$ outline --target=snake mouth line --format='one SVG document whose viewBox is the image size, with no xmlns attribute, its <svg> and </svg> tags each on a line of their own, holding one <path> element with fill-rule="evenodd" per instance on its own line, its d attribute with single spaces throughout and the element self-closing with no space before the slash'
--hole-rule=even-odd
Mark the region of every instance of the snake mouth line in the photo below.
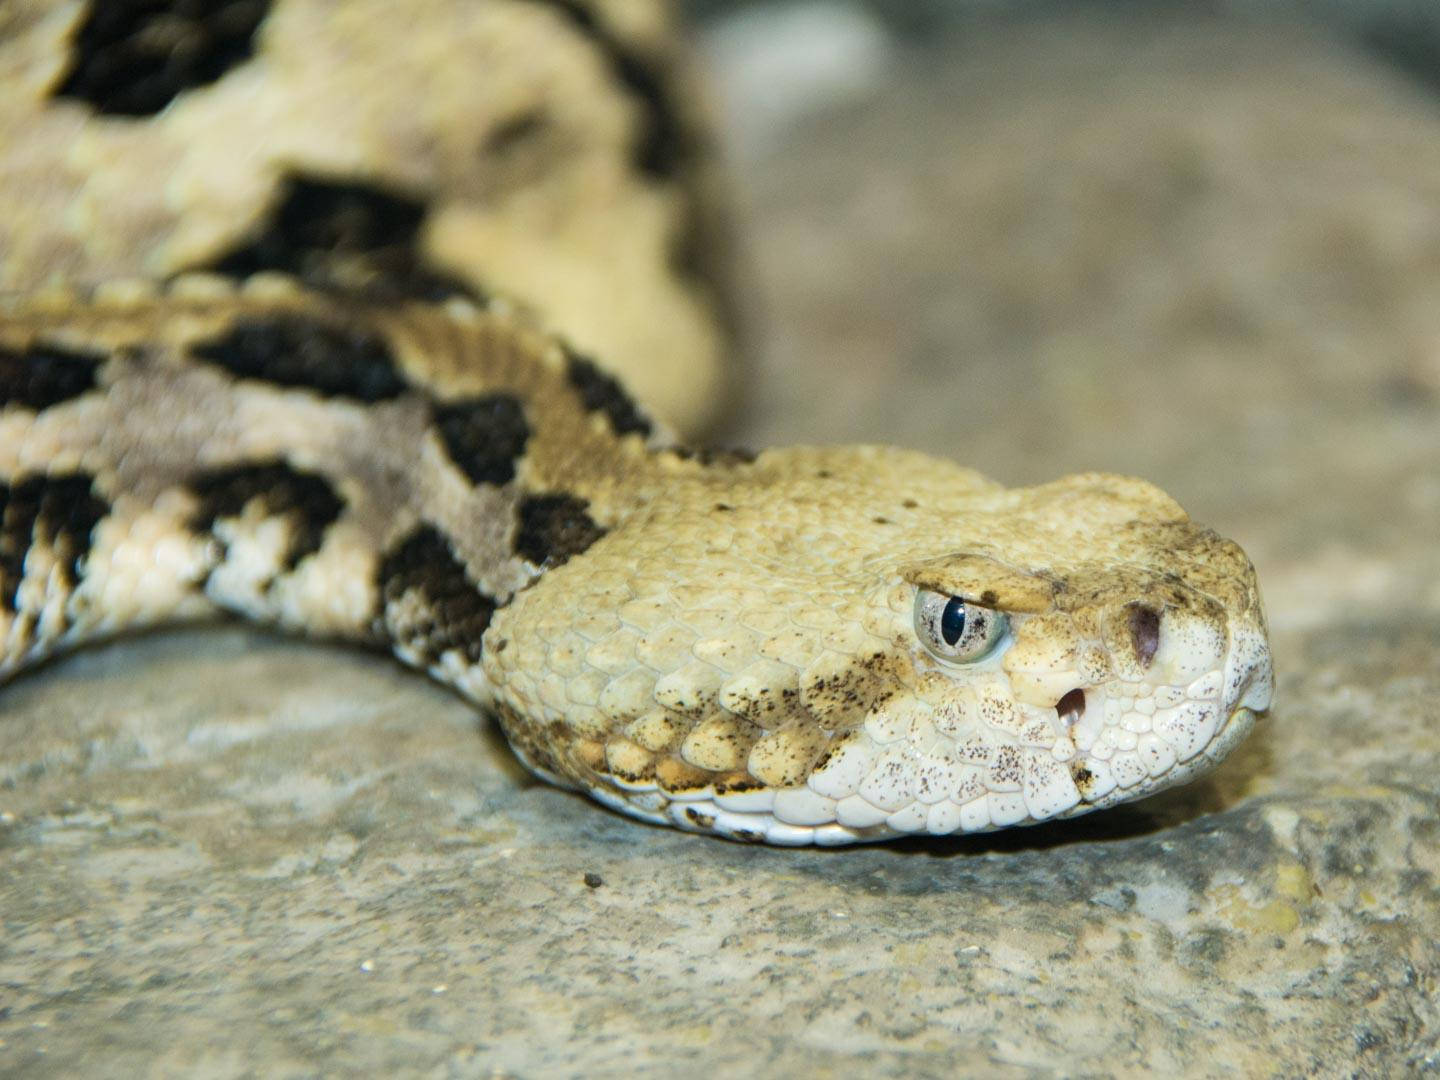
<svg viewBox="0 0 1440 1080">
<path fill-rule="evenodd" d="M 1204 755 L 1213 764 L 1217 764 L 1241 741 L 1247 736 L 1257 720 L 1269 714 L 1267 710 L 1256 710 L 1246 706 L 1238 706 L 1231 710 L 1224 723 L 1205 749 Z"/>
</svg>

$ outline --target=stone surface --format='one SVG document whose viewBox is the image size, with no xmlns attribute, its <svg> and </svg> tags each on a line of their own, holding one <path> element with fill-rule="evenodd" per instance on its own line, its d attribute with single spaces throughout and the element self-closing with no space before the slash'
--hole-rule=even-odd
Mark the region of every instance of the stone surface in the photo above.
<svg viewBox="0 0 1440 1080">
<path fill-rule="evenodd" d="M 1279 679 L 1276 710 L 1224 769 L 1200 784 L 1091 818 L 1013 834 L 833 851 L 759 849 L 643 827 L 528 779 L 492 730 L 446 693 L 382 660 L 230 630 L 179 632 L 91 651 L 6 688 L 0 750 L 0 1068 L 5 1075 L 618 1075 L 640 1069 L 712 1074 L 1378 1076 L 1440 1072 L 1440 546 L 1440 107 L 1387 70 L 1310 35 L 1203 21 L 1112 25 L 1065 20 L 940 41 L 902 59 L 872 100 L 813 118 L 745 167 L 757 361 L 743 441 L 885 439 L 949 453 L 1013 483 L 1092 466 L 1146 475 L 1253 553 L 1267 591 Z"/>
</svg>

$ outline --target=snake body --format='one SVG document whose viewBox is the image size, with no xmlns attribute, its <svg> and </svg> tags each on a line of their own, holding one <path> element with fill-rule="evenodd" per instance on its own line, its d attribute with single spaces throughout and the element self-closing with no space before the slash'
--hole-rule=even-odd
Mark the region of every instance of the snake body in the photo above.
<svg viewBox="0 0 1440 1080">
<path fill-rule="evenodd" d="M 497 717 L 518 757 L 535 773 L 646 821 L 757 842 L 834 845 L 904 834 L 980 831 L 1082 814 L 1183 782 L 1218 763 L 1269 705 L 1273 679 L 1256 575 L 1240 548 L 1192 521 L 1168 495 L 1138 479 L 1089 473 L 1017 490 L 923 454 L 879 446 L 778 448 L 758 454 L 694 452 L 679 442 L 586 353 L 536 327 L 566 318 L 529 295 L 521 308 L 425 273 L 401 289 L 370 265 L 280 266 L 301 276 L 267 272 L 259 244 L 203 273 L 48 290 L 53 273 L 14 257 L 0 265 L 14 292 L 0 309 L 0 673 L 9 675 L 61 650 L 129 629 L 229 613 L 294 632 L 385 647 Z M 484 8 L 572 28 L 585 5 L 495 4 Z M 22 34 L 45 56 L 76 25 L 35 16 Z M 318 181 L 291 179 L 289 190 L 314 199 Z M 175 251 L 169 218 L 157 252 Z"/>
<path fill-rule="evenodd" d="M 186 279 L 162 294 L 141 285 L 114 286 L 89 299 L 21 302 L 0 327 L 1 596 L 7 672 L 96 635 L 226 611 L 303 633 L 385 645 L 498 716 L 515 752 L 536 773 L 645 820 L 778 844 L 836 844 L 906 833 L 989 829 L 1083 812 L 1153 792 L 1207 770 L 1243 737 L 1271 694 L 1270 664 L 1254 571 L 1238 546 L 1191 522 L 1171 498 L 1140 480 L 1090 473 L 1031 488 L 1005 489 L 969 470 L 913 452 L 879 447 L 795 448 L 748 455 L 698 455 L 671 444 L 609 376 L 556 340 L 466 301 L 364 305 L 261 276 L 239 291 L 216 279 Z M 923 641 L 926 596 L 953 597 L 1009 622 L 997 646 L 973 662 L 949 660 Z"/>
</svg>

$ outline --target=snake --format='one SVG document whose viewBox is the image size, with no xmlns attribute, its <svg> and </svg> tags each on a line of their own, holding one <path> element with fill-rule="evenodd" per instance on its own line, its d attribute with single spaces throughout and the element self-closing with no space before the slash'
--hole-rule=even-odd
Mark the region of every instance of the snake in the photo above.
<svg viewBox="0 0 1440 1080">
<path fill-rule="evenodd" d="M 52 272 L 23 283 L 12 259 L 0 312 L 0 677 L 95 640 L 162 625 L 233 616 L 293 634 L 376 647 L 441 681 L 498 722 L 516 756 L 535 775 L 642 821 L 754 843 L 835 846 L 907 835 L 973 833 L 1067 818 L 1147 796 L 1214 769 L 1269 709 L 1275 679 L 1254 565 L 1238 545 L 1191 519 L 1172 497 L 1142 479 L 1088 471 L 1030 487 L 1004 487 L 973 470 L 917 451 L 876 445 L 773 448 L 757 453 L 696 449 L 542 305 L 473 286 L 398 288 L 384 274 L 230 260 L 174 272 L 58 282 Z M 81 14 L 45 24 L 47 48 L 85 40 Z M 57 64 L 45 100 L 77 80 Z"/>
</svg>

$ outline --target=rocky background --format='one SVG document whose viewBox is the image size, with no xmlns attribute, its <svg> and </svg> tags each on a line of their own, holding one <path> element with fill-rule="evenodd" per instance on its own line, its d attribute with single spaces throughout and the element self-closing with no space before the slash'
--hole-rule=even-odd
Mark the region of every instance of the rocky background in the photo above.
<svg viewBox="0 0 1440 1080">
<path fill-rule="evenodd" d="M 1183 10 L 1131 4 L 1054 14 L 1047 5 L 757 5 L 707 14 L 701 38 L 719 78 L 744 241 L 747 400 L 723 434 L 741 442 L 890 440 L 957 457 L 1013 484 L 1095 467 L 1152 478 L 1254 556 L 1267 594 L 1279 681 L 1276 708 L 1243 749 L 1208 781 L 1099 816 L 1011 834 L 831 851 L 763 850 L 642 827 L 527 778 L 494 731 L 449 694 L 374 658 L 227 630 L 165 635 L 82 654 L 5 689 L 0 785 L 0 1072 L 9 1075 L 617 1075 L 638 1072 L 837 1076 L 1398 1076 L 1440 1072 L 1440 123 L 1425 5 L 1314 5 L 1340 22 L 1298 22 L 1280 5 L 1231 1 Z"/>
</svg>

